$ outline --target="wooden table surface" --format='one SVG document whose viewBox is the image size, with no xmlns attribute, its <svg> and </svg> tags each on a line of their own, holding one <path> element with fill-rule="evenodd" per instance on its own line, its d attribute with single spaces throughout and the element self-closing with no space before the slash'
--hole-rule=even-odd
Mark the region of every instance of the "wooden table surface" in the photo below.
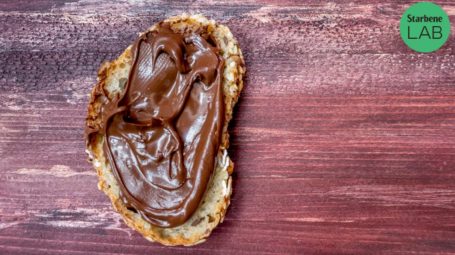
<svg viewBox="0 0 455 255">
<path fill-rule="evenodd" d="M 398 4 L 388 1 L 293 2 L 288 0 L 203 2 L 149 1 L 1 1 L 0 6 L 0 254 L 225 254 L 380 253 L 385 254 L 434 253 L 455 253 L 455 40 L 455 2 L 437 1 L 450 16 L 453 32 L 447 43 L 437 52 L 428 54 L 415 53 L 406 47 L 399 36 L 398 26 L 400 17 L 411 2 Z M 103 61 L 114 59 L 133 41 L 138 32 L 165 18 L 182 12 L 201 13 L 229 26 L 240 43 L 243 50 L 248 71 L 245 87 L 232 124 L 232 145 L 230 152 L 236 165 L 232 201 L 225 220 L 205 243 L 192 248 L 178 247 L 172 248 L 150 243 L 128 228 L 111 208 L 108 198 L 97 189 L 97 178 L 84 153 L 83 131 L 88 94 L 96 79 L 96 70 Z"/>
</svg>

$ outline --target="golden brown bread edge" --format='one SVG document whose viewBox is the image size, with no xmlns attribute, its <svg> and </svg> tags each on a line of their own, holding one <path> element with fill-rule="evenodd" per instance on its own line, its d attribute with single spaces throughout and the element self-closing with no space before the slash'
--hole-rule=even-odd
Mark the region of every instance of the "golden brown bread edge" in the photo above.
<svg viewBox="0 0 455 255">
<path fill-rule="evenodd" d="M 197 33 L 206 32 L 213 35 L 221 50 L 221 54 L 225 62 L 223 73 L 223 87 L 225 106 L 225 119 L 221 144 L 217 157 L 214 172 L 202 201 L 195 213 L 182 225 L 172 228 L 162 228 L 154 226 L 145 221 L 139 214 L 127 209 L 119 196 L 119 187 L 103 151 L 103 138 L 102 134 L 96 134 L 87 144 L 87 153 L 97 172 L 99 181 L 98 188 L 108 195 L 115 210 L 121 214 L 126 224 L 140 233 L 148 240 L 171 246 L 178 245 L 190 246 L 204 242 L 211 232 L 224 218 L 229 203 L 232 189 L 231 184 L 231 176 L 234 166 L 227 153 L 229 143 L 228 124 L 232 117 L 233 108 L 243 87 L 243 77 L 245 73 L 245 67 L 243 57 L 237 42 L 230 31 L 226 26 L 217 24 L 201 15 L 188 15 L 184 15 L 172 17 L 163 21 L 170 24 L 172 29 L 176 32 L 189 32 Z M 100 108 L 101 104 L 100 95 L 105 94 L 112 98 L 121 92 L 125 86 L 132 61 L 131 44 L 115 61 L 104 63 L 100 68 L 98 74 L 98 81 L 91 93 L 88 109 L 87 126 L 93 127 L 100 126 Z M 156 24 L 147 31 L 156 30 Z"/>
</svg>

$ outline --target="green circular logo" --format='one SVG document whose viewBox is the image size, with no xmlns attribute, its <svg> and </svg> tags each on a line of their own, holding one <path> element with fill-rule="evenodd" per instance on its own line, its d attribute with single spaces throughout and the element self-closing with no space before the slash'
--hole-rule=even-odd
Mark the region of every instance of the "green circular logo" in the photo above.
<svg viewBox="0 0 455 255">
<path fill-rule="evenodd" d="M 407 9 L 400 20 L 400 33 L 403 40 L 410 48 L 418 52 L 433 52 L 440 48 L 448 39 L 450 32 L 450 22 L 448 16 L 440 6 L 430 2 L 421 2 L 414 4 Z"/>
</svg>

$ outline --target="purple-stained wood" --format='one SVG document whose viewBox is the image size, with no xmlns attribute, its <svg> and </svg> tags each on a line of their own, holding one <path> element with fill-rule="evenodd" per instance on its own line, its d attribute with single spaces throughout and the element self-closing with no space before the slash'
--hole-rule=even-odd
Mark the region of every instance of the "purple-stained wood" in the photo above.
<svg viewBox="0 0 455 255">
<path fill-rule="evenodd" d="M 0 9 L 0 254 L 102 254 L 111 253 L 134 254 L 220 254 L 387 253 L 455 253 L 455 55 L 454 28 L 448 42 L 438 52 L 427 54 L 414 53 L 402 43 L 398 30 L 399 18 L 410 2 L 397 4 L 392 1 L 336 1 L 332 3 L 280 1 L 167 2 L 49 1 L 1 1 Z M 234 192 L 226 219 L 205 243 L 194 247 L 165 247 L 150 243 L 128 228 L 111 208 L 108 200 L 96 187 L 96 176 L 84 153 L 83 131 L 88 93 L 95 82 L 97 69 L 102 62 L 116 58 L 133 40 L 137 34 L 161 19 L 188 12 L 201 13 L 229 26 L 241 44 L 248 69 L 246 84 L 232 124 L 232 144 L 230 152 L 235 163 Z M 455 25 L 455 2 L 437 1 L 450 16 L 451 22 Z"/>
</svg>

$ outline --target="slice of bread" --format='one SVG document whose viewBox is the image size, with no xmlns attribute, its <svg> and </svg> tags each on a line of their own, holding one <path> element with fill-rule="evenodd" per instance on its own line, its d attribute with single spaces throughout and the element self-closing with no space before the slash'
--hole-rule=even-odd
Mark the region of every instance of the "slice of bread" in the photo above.
<svg viewBox="0 0 455 255">
<path fill-rule="evenodd" d="M 230 202 L 231 188 L 231 176 L 234 166 L 228 155 L 227 150 L 229 143 L 228 124 L 232 117 L 233 108 L 243 87 L 243 77 L 245 73 L 245 67 L 243 57 L 237 42 L 230 31 L 226 26 L 217 24 L 201 15 L 183 15 L 170 18 L 162 22 L 169 23 L 174 32 L 207 33 L 211 34 L 218 44 L 221 50 L 220 54 L 224 59 L 223 81 L 225 108 L 225 118 L 222 139 L 216 161 L 216 166 L 207 189 L 199 206 L 193 215 L 182 225 L 171 228 L 163 228 L 151 225 L 137 213 L 127 208 L 120 198 L 120 190 L 103 150 L 103 135 L 99 133 L 91 134 L 87 140 L 87 152 L 97 172 L 99 179 L 98 187 L 109 197 L 116 211 L 120 213 L 127 225 L 141 233 L 146 239 L 166 245 L 183 245 L 188 246 L 198 244 L 204 241 L 218 224 L 223 221 L 227 208 Z M 98 82 L 92 91 L 88 107 L 87 128 L 100 127 L 101 116 L 100 109 L 104 95 L 111 99 L 120 94 L 125 86 L 132 63 L 131 44 L 116 60 L 103 64 L 98 73 Z M 148 31 L 156 30 L 158 25 L 154 25 Z"/>
</svg>

